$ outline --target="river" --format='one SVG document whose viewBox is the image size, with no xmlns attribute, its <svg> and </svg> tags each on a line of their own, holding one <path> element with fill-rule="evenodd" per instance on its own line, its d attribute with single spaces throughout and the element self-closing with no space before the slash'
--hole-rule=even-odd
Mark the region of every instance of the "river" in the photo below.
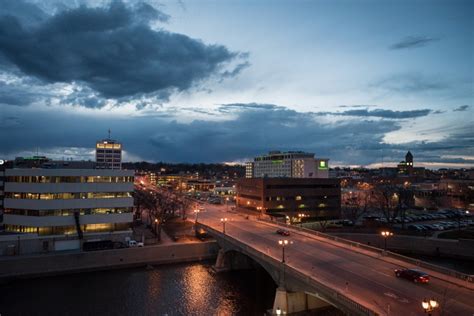
<svg viewBox="0 0 474 316">
<path fill-rule="evenodd" d="M 210 270 L 211 262 L 192 263 L 158 266 L 152 269 L 136 268 L 77 274 L 15 281 L 11 283 L 0 286 L 0 316 L 19 315 L 165 315 L 171 316 L 180 315 L 261 315 L 272 307 L 275 285 L 269 276 L 261 270 L 253 270 L 235 271 L 216 274 Z"/>
</svg>

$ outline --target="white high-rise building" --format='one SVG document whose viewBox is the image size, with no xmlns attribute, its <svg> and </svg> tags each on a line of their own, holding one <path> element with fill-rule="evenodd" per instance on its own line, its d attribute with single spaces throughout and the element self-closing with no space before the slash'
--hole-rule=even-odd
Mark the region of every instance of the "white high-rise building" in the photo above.
<svg viewBox="0 0 474 316">
<path fill-rule="evenodd" d="M 255 157 L 253 161 L 246 163 L 246 178 L 280 177 L 297 178 L 328 178 L 329 174 L 328 173 L 329 169 L 328 164 L 329 159 L 314 159 L 314 153 L 307 153 L 299 151 L 279 152 L 281 151 L 273 151 L 268 153 L 270 154 Z"/>
<path fill-rule="evenodd" d="M 102 170 L 94 169 L 92 163 L 71 161 L 63 162 L 48 161 L 41 165 L 33 167 L 27 164 L 4 169 L 4 209 L 3 222 L 5 231 L 41 238 L 50 244 L 43 244 L 44 249 L 57 250 L 62 250 L 61 247 L 71 247 L 68 249 L 78 249 L 80 245 L 79 239 L 87 240 L 100 238 L 119 240 L 124 240 L 124 236 L 130 236 L 132 232 L 130 228 L 133 220 L 133 198 L 131 194 L 133 190 L 134 170 Z"/>
<path fill-rule="evenodd" d="M 109 138 L 96 142 L 96 168 L 101 169 L 121 169 L 122 155 L 122 144 Z"/>
</svg>

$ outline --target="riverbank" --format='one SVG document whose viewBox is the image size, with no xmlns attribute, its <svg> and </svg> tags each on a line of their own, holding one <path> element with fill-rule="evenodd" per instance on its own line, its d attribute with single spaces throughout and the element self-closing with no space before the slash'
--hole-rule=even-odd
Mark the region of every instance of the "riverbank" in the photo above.
<svg viewBox="0 0 474 316">
<path fill-rule="evenodd" d="M 0 281 L 4 282 L 18 278 L 30 278 L 35 277 L 95 271 L 163 264 L 189 262 L 214 259 L 217 255 L 219 247 L 215 241 L 206 241 L 204 242 L 190 242 L 156 245 L 143 247 L 84 252 L 59 253 L 11 257 L 2 257 L 0 260 Z"/>
</svg>

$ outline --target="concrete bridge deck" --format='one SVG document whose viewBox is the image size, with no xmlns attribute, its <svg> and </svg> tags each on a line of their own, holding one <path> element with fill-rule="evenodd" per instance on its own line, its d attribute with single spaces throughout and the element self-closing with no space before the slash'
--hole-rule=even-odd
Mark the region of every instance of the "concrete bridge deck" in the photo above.
<svg viewBox="0 0 474 316">
<path fill-rule="evenodd" d="M 227 212 L 220 206 L 206 205 L 206 211 L 199 214 L 198 223 L 206 228 L 224 247 L 242 252 L 262 264 L 273 277 L 281 278 L 281 270 L 286 269 L 285 273 L 288 282 L 306 283 L 306 287 L 303 291 L 321 298 L 351 314 L 407 315 L 423 315 L 421 303 L 424 298 L 435 298 L 440 304 L 439 313 L 443 315 L 474 315 L 474 290 L 433 276 L 429 284 L 417 284 L 395 277 L 394 270 L 402 265 L 397 260 L 385 260 L 340 246 L 309 234 L 293 230 L 290 236 L 284 238 L 291 242 L 286 248 L 286 265 L 281 264 L 282 250 L 278 243 L 282 236 L 275 233 L 276 229 L 274 225 L 259 221 L 246 219 L 241 216 Z M 220 219 L 224 217 L 228 219 L 225 225 L 226 235 L 223 234 L 223 225 Z M 438 273 L 427 269 L 422 269 L 430 275 Z M 349 309 L 352 303 L 354 309 Z"/>
</svg>

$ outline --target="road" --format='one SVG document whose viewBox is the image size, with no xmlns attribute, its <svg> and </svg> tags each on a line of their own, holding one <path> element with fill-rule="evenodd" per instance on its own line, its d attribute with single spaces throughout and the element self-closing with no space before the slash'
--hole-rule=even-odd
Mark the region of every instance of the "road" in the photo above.
<svg viewBox="0 0 474 316">
<path fill-rule="evenodd" d="M 436 278 L 432 277 L 429 284 L 416 284 L 404 279 L 399 279 L 394 276 L 394 269 L 401 267 L 368 255 L 343 248 L 330 243 L 319 237 L 309 235 L 294 230 L 289 237 L 283 237 L 292 242 L 285 248 L 287 265 L 302 271 L 316 280 L 337 289 L 352 299 L 364 305 L 373 309 L 382 315 L 420 315 L 425 314 L 420 304 L 424 298 L 435 298 L 440 304 L 440 308 L 432 315 L 444 315 L 469 316 L 474 315 L 474 291 Z M 205 211 L 199 213 L 199 222 L 221 231 L 223 227 L 220 218 L 227 217 L 225 233 L 276 259 L 281 260 L 282 250 L 278 243 L 282 236 L 275 233 L 277 228 L 270 224 L 248 219 L 233 213 L 227 212 L 225 206 L 204 204 Z M 429 270 L 423 269 L 426 273 L 431 274 Z"/>
</svg>

